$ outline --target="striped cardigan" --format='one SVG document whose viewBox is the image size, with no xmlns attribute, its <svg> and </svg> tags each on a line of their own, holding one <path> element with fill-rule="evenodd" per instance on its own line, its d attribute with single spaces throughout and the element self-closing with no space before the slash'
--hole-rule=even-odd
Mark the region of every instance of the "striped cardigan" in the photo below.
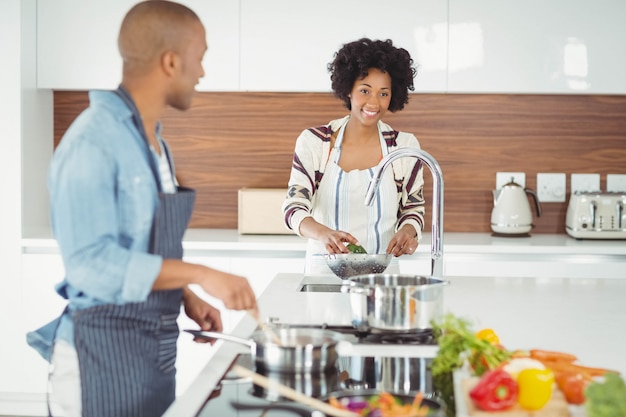
<svg viewBox="0 0 626 417">
<path fill-rule="evenodd" d="M 304 218 L 310 217 L 315 201 L 314 197 L 327 165 L 330 153 L 330 145 L 332 134 L 339 129 L 349 116 L 340 119 L 334 120 L 325 125 L 304 130 L 297 139 L 294 154 L 287 195 L 282 207 L 286 226 L 299 235 L 299 226 Z M 396 230 L 407 224 L 412 224 L 417 232 L 417 239 L 421 239 L 424 222 L 425 204 L 423 194 L 423 168 L 421 162 L 415 158 L 401 158 L 391 163 L 398 192 L 398 221 L 396 225 Z M 405 147 L 420 148 L 418 140 L 413 134 L 394 130 L 388 125 L 379 120 L 379 128 L 386 143 L 388 152 Z"/>
</svg>

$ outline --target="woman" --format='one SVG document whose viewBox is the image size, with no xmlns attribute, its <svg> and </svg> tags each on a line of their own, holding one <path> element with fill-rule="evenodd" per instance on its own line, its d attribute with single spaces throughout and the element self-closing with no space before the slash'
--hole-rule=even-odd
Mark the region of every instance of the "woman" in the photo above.
<svg viewBox="0 0 626 417">
<path fill-rule="evenodd" d="M 309 238 L 305 275 L 329 272 L 321 255 L 328 253 L 348 253 L 347 243 L 362 245 L 368 253 L 389 253 L 398 256 L 415 253 L 424 223 L 423 170 L 419 161 L 414 158 L 397 159 L 384 174 L 377 196 L 371 206 L 364 206 L 364 197 L 375 167 L 381 159 L 391 151 L 404 147 L 419 148 L 419 143 L 413 134 L 395 131 L 381 120 L 387 111 L 393 112 L 403 109 L 409 98 L 409 90 L 413 90 L 413 79 L 416 73 L 411 57 L 405 49 L 395 47 L 391 41 L 364 39 L 345 44 L 335 55 L 328 67 L 335 96 L 342 100 L 350 113 L 325 125 L 304 130 L 297 139 L 287 196 L 283 206 L 285 224 L 299 235 Z"/>
</svg>

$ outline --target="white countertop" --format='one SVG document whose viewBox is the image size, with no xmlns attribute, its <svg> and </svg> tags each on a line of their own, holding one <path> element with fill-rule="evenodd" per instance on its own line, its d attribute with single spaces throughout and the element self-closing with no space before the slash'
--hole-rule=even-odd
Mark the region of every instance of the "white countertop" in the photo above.
<svg viewBox="0 0 626 417">
<path fill-rule="evenodd" d="M 591 366 L 615 369 L 626 375 L 626 358 L 623 353 L 626 342 L 624 327 L 626 320 L 626 280 L 596 279 L 465 277 L 445 277 L 452 282 L 444 291 L 444 311 L 472 320 L 476 328 L 491 327 L 498 333 L 503 344 L 509 348 L 522 349 L 538 348 L 568 352 L 578 356 L 580 363 Z M 276 317 L 283 323 L 306 324 L 330 323 L 335 324 L 349 324 L 352 318 L 347 293 L 305 293 L 296 291 L 302 279 L 301 274 L 278 274 L 259 299 L 259 307 L 263 318 Z M 219 341 L 212 347 L 214 355 L 191 386 L 175 402 L 163 417 L 186 417 L 195 415 L 240 350 L 233 349 L 233 345 Z M 247 338 L 256 327 L 256 322 L 246 317 L 235 329 L 234 334 Z"/>
<path fill-rule="evenodd" d="M 444 253 L 449 254 L 462 253 L 466 254 L 497 253 L 501 254 L 584 255 L 626 255 L 626 240 L 577 240 L 565 234 L 533 234 L 528 237 L 506 237 L 494 236 L 489 233 L 461 233 L 445 232 L 444 237 Z M 306 239 L 293 235 L 241 235 L 234 229 L 188 229 L 184 236 L 183 245 L 186 253 L 198 252 L 219 253 L 238 251 L 299 252 L 303 254 L 306 250 Z M 22 246 L 25 253 L 52 252 L 59 249 L 50 230 L 42 229 L 23 237 Z M 431 234 L 425 232 L 414 257 L 423 256 L 431 251 Z"/>
</svg>

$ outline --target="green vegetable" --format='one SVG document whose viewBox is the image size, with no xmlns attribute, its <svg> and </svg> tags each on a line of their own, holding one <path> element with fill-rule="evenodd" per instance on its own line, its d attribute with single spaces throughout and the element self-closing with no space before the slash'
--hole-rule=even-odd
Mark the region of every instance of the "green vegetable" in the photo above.
<svg viewBox="0 0 626 417">
<path fill-rule="evenodd" d="M 511 353 L 500 346 L 492 344 L 488 341 L 479 339 L 467 320 L 447 314 L 439 321 L 433 321 L 432 326 L 439 348 L 436 356 L 432 362 L 432 375 L 434 376 L 452 372 L 456 369 L 461 368 L 468 360 L 476 375 L 480 376 L 489 369 L 494 369 L 503 362 L 511 358 Z"/>
<path fill-rule="evenodd" d="M 360 253 L 365 254 L 367 253 L 365 249 L 362 246 L 353 244 L 352 243 L 348 243 L 346 246 L 348 250 L 352 253 Z"/>
<path fill-rule="evenodd" d="M 626 417 L 626 385 L 623 379 L 617 374 L 611 373 L 607 373 L 604 378 L 604 382 L 594 381 L 589 384 L 585 390 L 585 395 L 586 399 L 585 406 L 588 417 Z"/>
</svg>

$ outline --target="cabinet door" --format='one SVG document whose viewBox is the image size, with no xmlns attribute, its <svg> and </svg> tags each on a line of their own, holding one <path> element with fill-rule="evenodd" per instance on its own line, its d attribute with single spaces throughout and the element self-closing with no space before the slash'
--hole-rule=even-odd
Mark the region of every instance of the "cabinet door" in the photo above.
<svg viewBox="0 0 626 417">
<path fill-rule="evenodd" d="M 120 26 L 126 12 L 135 4 L 137 0 L 113 0 L 98 2 L 86 2 L 82 0 L 40 0 L 37 4 L 38 15 L 37 28 L 38 57 L 37 68 L 37 87 L 61 90 L 111 89 L 117 87 L 121 80 L 122 63 L 117 46 L 117 39 Z M 238 58 L 239 6 L 237 2 L 224 2 L 217 0 L 188 0 L 180 2 L 193 9 L 204 23 L 207 34 L 208 49 L 204 60 L 205 76 L 198 86 L 198 90 L 238 90 Z"/>
<path fill-rule="evenodd" d="M 505 93 L 593 93 L 626 94 L 626 30 L 623 19 L 626 14 L 626 3 L 619 0 L 603 0 L 592 2 L 578 2 L 574 5 L 571 1 L 561 0 L 547 2 L 539 0 L 511 1 L 485 0 L 478 2 L 469 2 L 462 0 L 449 0 L 449 65 L 448 92 Z"/>
<path fill-rule="evenodd" d="M 392 0 L 385 2 L 368 0 L 357 2 L 322 0 L 311 2 L 295 2 L 287 0 L 268 0 L 261 2 L 254 0 L 241 0 L 241 89 L 256 91 L 330 91 L 330 80 L 326 65 L 333 59 L 334 53 L 345 43 L 364 37 L 393 40 L 395 44 L 408 50 L 419 67 L 415 84 L 417 92 L 445 92 L 447 48 L 447 3 L 435 0 Z"/>
</svg>

